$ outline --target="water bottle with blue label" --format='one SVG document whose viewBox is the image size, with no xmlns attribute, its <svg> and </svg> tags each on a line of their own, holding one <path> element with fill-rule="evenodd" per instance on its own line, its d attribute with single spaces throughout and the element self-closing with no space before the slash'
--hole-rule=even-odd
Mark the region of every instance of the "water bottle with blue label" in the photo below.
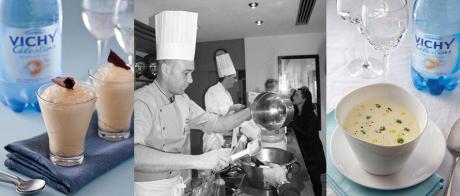
<svg viewBox="0 0 460 196">
<path fill-rule="evenodd" d="M 460 75 L 460 0 L 418 0 L 414 3 L 413 12 L 414 26 L 413 30 L 411 70 L 413 82 L 416 88 L 420 90 L 425 90 L 434 95 L 439 95 L 446 91 L 452 91 L 457 85 Z"/>
<path fill-rule="evenodd" d="M 31 108 L 40 111 L 35 93 L 38 87 L 61 73 L 61 49 L 62 19 L 61 0 L 0 0 L 0 99 L 2 103 L 8 106 L 16 112 L 20 112 L 27 108 Z"/>
</svg>

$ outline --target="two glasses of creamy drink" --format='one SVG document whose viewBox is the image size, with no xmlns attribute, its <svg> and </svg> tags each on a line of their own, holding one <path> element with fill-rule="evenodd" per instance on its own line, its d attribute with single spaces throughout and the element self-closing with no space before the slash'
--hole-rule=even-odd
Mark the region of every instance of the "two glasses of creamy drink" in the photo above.
<svg viewBox="0 0 460 196">
<path fill-rule="evenodd" d="M 111 52 L 109 56 L 109 63 L 94 71 L 89 70 L 89 76 L 93 85 L 81 83 L 70 77 L 62 77 L 54 78 L 52 82 L 43 85 L 38 89 L 37 94 L 38 99 L 47 131 L 49 140 L 50 159 L 54 164 L 62 166 L 74 166 L 79 165 L 83 162 L 84 156 L 84 147 L 86 134 L 89 126 L 95 105 L 96 105 L 98 121 L 98 136 L 109 141 L 120 141 L 128 138 L 130 134 L 130 127 L 133 110 L 134 84 L 134 71 L 122 61 L 115 53 Z"/>
</svg>

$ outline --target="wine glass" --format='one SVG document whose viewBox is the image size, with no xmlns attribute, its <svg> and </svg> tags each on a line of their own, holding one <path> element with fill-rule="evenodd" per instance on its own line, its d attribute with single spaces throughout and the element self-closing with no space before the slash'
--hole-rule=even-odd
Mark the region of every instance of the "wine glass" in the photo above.
<svg viewBox="0 0 460 196">
<path fill-rule="evenodd" d="M 397 47 L 407 31 L 408 21 L 407 0 L 364 0 L 362 8 L 362 19 L 363 31 L 368 41 L 373 48 L 382 52 L 384 65 L 383 71 L 384 73 L 384 79 L 387 83 L 388 81 L 389 55 L 390 51 Z"/>
<path fill-rule="evenodd" d="M 377 59 L 368 57 L 367 44 L 365 38 L 363 38 L 364 46 L 364 55 L 362 58 L 358 58 L 351 61 L 347 66 L 348 70 L 352 76 L 367 79 L 371 79 L 381 75 L 382 73 L 382 65 Z M 357 25 L 358 31 L 362 34 L 361 16 L 361 12 L 363 0 L 337 0 L 337 12 L 340 17 L 347 22 Z"/>
<path fill-rule="evenodd" d="M 133 16 L 134 8 L 134 4 L 133 0 L 117 0 L 115 8 L 115 14 L 113 20 L 114 25 L 115 23 L 115 35 L 118 42 L 120 46 L 128 56 L 129 66 L 134 67 L 134 57 L 133 59 L 134 53 L 134 14 Z"/>
<path fill-rule="evenodd" d="M 114 14 L 116 0 L 82 0 L 82 6 L 83 10 L 82 14 L 82 18 L 85 26 L 88 30 L 97 40 L 98 54 L 97 65 L 96 69 L 105 62 L 103 59 L 106 50 L 108 41 L 114 34 L 113 30 L 115 26 L 113 22 L 113 18 Z"/>
</svg>

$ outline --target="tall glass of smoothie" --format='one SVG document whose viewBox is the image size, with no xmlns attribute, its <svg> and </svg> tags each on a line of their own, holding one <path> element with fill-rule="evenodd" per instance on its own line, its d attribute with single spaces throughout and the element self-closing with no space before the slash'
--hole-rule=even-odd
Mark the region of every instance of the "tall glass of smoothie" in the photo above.
<svg viewBox="0 0 460 196">
<path fill-rule="evenodd" d="M 48 135 L 49 141 L 50 159 L 54 164 L 62 166 L 73 166 L 81 164 L 84 158 L 84 150 L 85 138 L 92 115 L 95 103 L 97 98 L 95 89 L 89 85 L 81 83 L 77 83 L 73 78 L 67 77 L 63 78 L 54 78 L 52 82 L 42 85 L 37 92 L 37 96 Z"/>
<path fill-rule="evenodd" d="M 109 63 L 108 63 L 95 71 L 90 70 L 89 75 L 93 85 L 97 91 L 98 99 L 96 105 L 98 117 L 98 136 L 106 140 L 113 141 L 120 141 L 128 138 L 130 134 L 129 130 L 133 111 L 134 87 L 134 71 L 122 61 L 114 61 L 110 58 L 120 58 L 112 52 L 109 56 Z M 113 57 L 114 54 L 117 57 Z"/>
</svg>

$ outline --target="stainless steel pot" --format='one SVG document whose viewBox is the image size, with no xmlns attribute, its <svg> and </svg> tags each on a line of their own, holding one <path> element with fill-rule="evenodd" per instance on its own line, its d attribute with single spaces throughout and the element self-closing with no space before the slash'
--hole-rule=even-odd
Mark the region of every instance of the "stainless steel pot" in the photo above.
<svg viewBox="0 0 460 196">
<path fill-rule="evenodd" d="M 252 157 L 252 159 L 256 158 L 260 161 L 266 164 L 271 163 L 279 164 L 281 167 L 286 166 L 288 172 L 287 176 L 293 176 L 291 174 L 294 164 L 299 165 L 296 161 L 295 156 L 290 152 L 276 148 L 263 148 L 256 156 Z M 265 166 L 259 167 L 256 166 L 251 159 L 251 156 L 246 158 L 242 159 L 242 167 L 251 185 L 256 188 L 263 189 L 273 189 L 270 185 L 264 183 L 263 168 Z"/>
<path fill-rule="evenodd" d="M 143 76 L 143 74 L 147 68 L 147 67 L 144 61 L 139 61 L 135 63 L 134 68 L 135 73 L 135 77 L 140 77 L 142 74 Z"/>
<path fill-rule="evenodd" d="M 144 73 L 144 76 L 150 79 L 155 79 L 157 75 L 157 67 L 158 65 L 156 61 L 155 61 L 151 62 L 151 63 L 147 65 L 147 68 Z"/>
<path fill-rule="evenodd" d="M 251 105 L 251 114 L 254 121 L 268 131 L 273 131 L 285 126 L 290 123 L 293 119 L 294 113 L 294 108 L 293 104 L 289 98 L 284 95 L 271 92 L 265 92 L 260 94 L 256 97 Z"/>
</svg>

